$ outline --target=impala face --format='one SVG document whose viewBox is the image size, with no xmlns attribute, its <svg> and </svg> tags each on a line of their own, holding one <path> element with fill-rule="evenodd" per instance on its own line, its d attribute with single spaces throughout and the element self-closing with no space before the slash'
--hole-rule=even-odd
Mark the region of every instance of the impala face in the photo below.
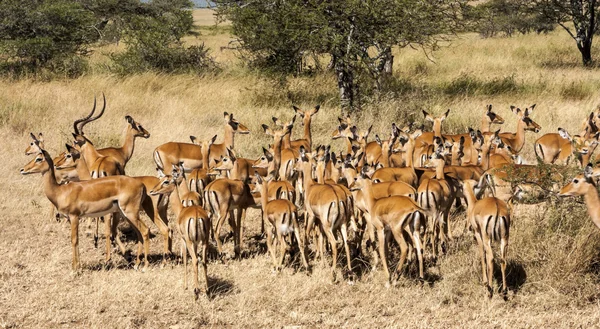
<svg viewBox="0 0 600 329">
<path fill-rule="evenodd" d="M 135 130 L 136 132 L 134 136 L 137 137 L 149 138 L 150 134 L 142 125 L 135 121 L 133 119 L 131 116 L 127 115 L 128 116 L 125 116 L 126 121 L 130 124 L 131 128 Z"/>
<path fill-rule="evenodd" d="M 39 153 L 37 156 L 22 168 L 21 167 L 20 172 L 22 175 L 26 175 L 38 173 L 43 173 L 49 170 L 49 167 L 42 153 Z"/>
</svg>

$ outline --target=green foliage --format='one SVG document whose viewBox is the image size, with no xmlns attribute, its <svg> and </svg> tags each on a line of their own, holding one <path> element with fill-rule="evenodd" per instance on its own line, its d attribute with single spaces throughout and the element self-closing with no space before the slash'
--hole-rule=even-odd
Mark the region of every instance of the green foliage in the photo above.
<svg viewBox="0 0 600 329">
<path fill-rule="evenodd" d="M 81 59 L 76 59 L 75 56 L 84 55 L 88 52 L 88 46 L 97 40 L 99 35 L 93 27 L 94 23 L 94 14 L 80 4 L 72 1 L 60 0 L 43 0 L 38 1 L 30 0 L 2 0 L 0 4 L 0 43 L 1 58 L 5 61 L 1 66 L 3 71 L 18 75 L 26 73 L 34 73 L 41 69 L 53 72 L 61 72 L 68 76 L 75 76 L 82 73 L 85 66 Z"/>
<path fill-rule="evenodd" d="M 374 91 L 379 93 L 391 72 L 393 60 L 391 47 L 413 45 L 428 50 L 436 48 L 441 40 L 448 40 L 460 22 L 460 12 L 464 4 L 463 0 L 443 0 L 434 2 L 418 0 L 380 0 L 376 1 L 348 0 L 339 1 L 297 0 L 280 1 L 264 0 L 217 0 L 219 16 L 232 22 L 233 33 L 237 36 L 242 57 L 251 65 L 264 71 L 286 75 L 302 73 L 304 62 L 309 58 L 317 58 L 313 62 L 317 70 L 323 69 L 318 58 L 326 54 L 331 60 L 327 67 L 335 71 L 342 107 L 350 111 L 360 106 L 360 94 L 370 95 Z"/>
<path fill-rule="evenodd" d="M 474 28 L 482 37 L 493 37 L 498 35 L 511 36 L 517 33 L 525 34 L 533 32 L 544 33 L 554 30 L 555 22 L 531 8 L 531 1 L 525 0 L 492 0 L 475 6 L 470 12 L 470 18 L 473 22 Z"/>
<path fill-rule="evenodd" d="M 193 26 L 192 14 L 189 9 L 192 4 L 187 1 L 171 1 L 161 0 L 146 4 L 141 4 L 140 11 L 144 14 L 131 15 L 123 28 L 124 41 L 128 49 L 122 53 L 113 54 L 111 57 L 114 62 L 112 69 L 119 74 L 128 74 L 149 71 L 158 71 L 168 73 L 186 73 L 190 72 L 201 73 L 216 67 L 215 63 L 210 57 L 207 49 L 204 45 L 185 47 L 180 39 L 190 33 Z"/>
</svg>

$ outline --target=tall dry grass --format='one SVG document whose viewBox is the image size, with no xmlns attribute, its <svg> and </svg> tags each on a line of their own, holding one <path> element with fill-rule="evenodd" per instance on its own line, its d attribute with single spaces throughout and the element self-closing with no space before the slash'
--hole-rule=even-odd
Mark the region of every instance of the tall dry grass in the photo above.
<svg viewBox="0 0 600 329">
<path fill-rule="evenodd" d="M 110 76 L 101 69 L 75 80 L 46 82 L 26 81 L 0 81 L 0 143 L 7 174 L 0 195 L 0 327 L 225 327 L 303 326 L 308 327 L 486 327 L 493 328 L 536 327 L 566 328 L 600 326 L 597 267 L 600 238 L 580 202 L 551 199 L 546 203 L 516 206 L 510 240 L 508 277 L 511 293 L 507 303 L 496 297 L 488 301 L 480 281 L 479 263 L 471 237 L 457 229 L 450 253 L 435 264 L 426 266 L 430 283 L 421 288 L 416 282 L 414 265 L 398 287 L 385 289 L 382 271 L 361 273 L 356 284 L 328 284 L 328 268 L 315 264 L 311 276 L 288 268 L 278 275 L 271 274 L 264 243 L 252 238 L 259 230 L 257 211 L 250 211 L 246 227 L 248 256 L 241 261 L 210 262 L 208 271 L 214 299 L 192 303 L 191 291 L 182 291 L 182 266 L 159 267 L 160 237 L 153 227 L 152 266 L 147 273 L 135 272 L 124 258 L 115 255 L 115 269 L 102 270 L 103 251 L 92 247 L 92 223 L 84 224 L 80 234 L 84 273 L 76 278 L 70 275 L 69 225 L 52 222 L 49 217 L 49 203 L 43 194 L 39 176 L 21 177 L 17 170 L 30 159 L 23 155 L 30 131 L 44 133 L 52 155 L 57 153 L 70 138 L 72 121 L 90 111 L 94 94 L 105 93 L 108 101 L 106 116 L 86 127 L 91 139 L 100 147 L 119 144 L 126 125 L 124 116 L 129 113 L 152 134 L 148 140 L 137 140 L 135 154 L 127 168 L 130 175 L 154 175 L 152 149 L 166 141 L 187 141 L 190 134 L 204 139 L 222 133 L 222 112 L 233 112 L 253 133 L 236 137 L 236 151 L 243 157 L 256 157 L 270 139 L 261 132 L 260 123 L 270 123 L 271 116 L 292 117 L 291 103 L 306 107 L 320 103 L 324 105 L 314 119 L 313 133 L 316 144 L 333 144 L 336 151 L 344 146 L 329 139 L 338 115 L 334 78 L 326 76 L 292 78 L 284 85 L 261 78 L 244 68 L 229 50 L 218 50 L 232 38 L 221 29 L 205 30 L 197 41 L 205 40 L 226 70 L 219 76 L 203 77 L 148 74 L 124 78 Z M 598 104 L 600 79 L 597 69 L 580 69 L 574 44 L 561 30 L 548 35 L 482 40 L 467 34 L 434 54 L 436 64 L 429 61 L 421 52 L 405 49 L 396 52 L 395 72 L 403 80 L 378 103 L 368 104 L 356 119 L 361 128 L 373 124 L 374 133 L 388 134 L 390 122 L 422 121 L 421 108 L 436 113 L 452 108 L 444 129 L 449 132 L 465 131 L 468 126 L 477 127 L 485 104 L 489 104 L 508 121 L 502 129 L 514 132 L 516 123 L 508 105 L 525 106 L 539 104 L 531 117 L 543 127 L 541 134 L 555 131 L 560 126 L 576 132 L 582 119 Z M 533 161 L 532 144 L 539 135 L 528 133 L 524 156 Z M 102 51 L 118 51 L 117 47 L 97 50 L 94 60 L 102 61 Z M 354 261 L 358 272 L 365 264 Z M 302 130 L 297 126 L 294 136 L 299 137 Z"/>
</svg>

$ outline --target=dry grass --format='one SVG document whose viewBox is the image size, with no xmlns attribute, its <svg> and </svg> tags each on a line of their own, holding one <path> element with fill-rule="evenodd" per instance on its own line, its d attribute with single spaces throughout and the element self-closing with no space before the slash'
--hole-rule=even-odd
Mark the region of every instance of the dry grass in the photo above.
<svg viewBox="0 0 600 329">
<path fill-rule="evenodd" d="M 152 148 L 168 141 L 187 141 L 190 134 L 205 138 L 221 133 L 222 112 L 232 112 L 253 131 L 236 139 L 236 150 L 244 157 L 255 157 L 270 140 L 261 132 L 260 123 L 268 123 L 272 115 L 291 118 L 290 100 L 306 107 L 318 101 L 325 104 L 314 120 L 315 143 L 331 143 L 330 134 L 336 125 L 335 82 L 329 77 L 291 79 L 285 93 L 244 70 L 231 52 L 217 50 L 231 38 L 220 30 L 204 31 L 200 39 L 210 44 L 218 61 L 232 65 L 218 77 L 168 76 L 148 74 L 121 79 L 97 73 L 71 81 L 36 82 L 32 81 L 0 81 L 0 129 L 1 149 L 8 172 L 0 198 L 0 264 L 0 328 L 30 327 L 165 327 L 184 328 L 205 326 L 266 327 L 300 326 L 311 327 L 459 327 L 512 328 L 517 327 L 584 328 L 600 326 L 597 267 L 600 240 L 582 205 L 576 202 L 518 206 L 513 220 L 508 272 L 511 294 L 507 303 L 497 296 L 488 301 L 479 280 L 479 265 L 470 235 L 461 235 L 454 241 L 451 253 L 427 269 L 430 285 L 418 286 L 412 273 L 396 287 L 385 289 L 382 271 L 363 275 L 353 286 L 346 283 L 328 284 L 328 270 L 316 263 L 311 275 L 289 269 L 272 276 L 263 244 L 251 238 L 259 229 L 257 211 L 251 211 L 246 225 L 248 255 L 243 260 L 209 264 L 209 276 L 214 298 L 193 303 L 190 291 L 182 291 L 182 266 L 159 268 L 160 235 L 151 240 L 153 264 L 147 273 L 135 272 L 122 256 L 115 255 L 116 269 L 102 270 L 103 250 L 93 248 L 91 223 L 83 225 L 80 236 L 84 274 L 73 278 L 70 273 L 69 227 L 49 220 L 49 204 L 42 192 L 39 176 L 21 177 L 17 170 L 30 159 L 22 155 L 30 132 L 44 131 L 52 155 L 69 139 L 72 120 L 90 109 L 94 92 L 105 91 L 109 103 L 106 116 L 86 129 L 97 146 L 118 145 L 125 127 L 124 115 L 131 115 L 151 132 L 151 139 L 137 141 L 135 153 L 127 172 L 133 175 L 154 175 Z M 452 132 L 479 125 L 480 113 L 488 102 L 508 121 L 504 129 L 513 131 L 516 124 L 507 106 L 539 104 L 532 118 L 544 127 L 541 133 L 552 132 L 559 126 L 575 131 L 583 117 L 598 103 L 600 79 L 597 69 L 580 69 L 574 44 L 560 30 L 547 36 L 523 36 L 510 39 L 479 40 L 476 36 L 466 35 L 452 45 L 435 53 L 436 65 L 414 50 L 398 51 L 395 69 L 400 76 L 411 76 L 412 91 L 368 107 L 358 120 L 360 126 L 374 125 L 374 132 L 385 135 L 392 120 L 421 119 L 421 108 L 437 112 L 450 107 L 452 111 L 445 128 Z M 492 94 L 496 85 L 488 83 L 510 77 L 519 87 Z M 450 92 L 447 86 L 464 84 L 479 87 L 473 93 Z M 524 156 L 531 159 L 534 134 L 529 134 Z M 336 151 L 343 146 L 334 142 Z"/>
</svg>

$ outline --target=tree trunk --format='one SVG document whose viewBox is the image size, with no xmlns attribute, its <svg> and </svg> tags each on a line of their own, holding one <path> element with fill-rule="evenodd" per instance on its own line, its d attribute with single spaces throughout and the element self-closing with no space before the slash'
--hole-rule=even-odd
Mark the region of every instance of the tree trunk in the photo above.
<svg viewBox="0 0 600 329">
<path fill-rule="evenodd" d="M 578 44 L 578 48 L 581 53 L 582 57 L 583 64 L 588 67 L 592 65 L 593 64 L 591 52 L 591 42 L 583 42 L 580 44 Z"/>
<path fill-rule="evenodd" d="M 355 107 L 354 90 L 355 87 L 354 82 L 354 77 L 353 73 L 351 69 L 344 61 L 338 60 L 335 64 L 335 68 L 338 84 L 342 114 L 348 114 L 354 111 Z"/>
</svg>

